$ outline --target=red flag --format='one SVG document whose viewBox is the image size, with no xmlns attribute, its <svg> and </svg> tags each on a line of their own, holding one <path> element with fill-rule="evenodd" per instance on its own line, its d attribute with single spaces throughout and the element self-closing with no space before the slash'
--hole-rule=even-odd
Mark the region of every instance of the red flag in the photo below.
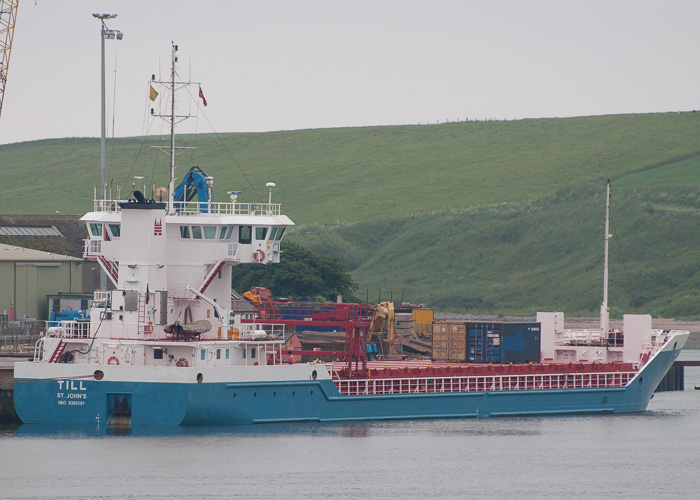
<svg viewBox="0 0 700 500">
<path fill-rule="evenodd" d="M 200 85 L 199 90 L 199 97 L 202 99 L 204 107 L 205 106 L 207 106 L 207 102 Z"/>
</svg>

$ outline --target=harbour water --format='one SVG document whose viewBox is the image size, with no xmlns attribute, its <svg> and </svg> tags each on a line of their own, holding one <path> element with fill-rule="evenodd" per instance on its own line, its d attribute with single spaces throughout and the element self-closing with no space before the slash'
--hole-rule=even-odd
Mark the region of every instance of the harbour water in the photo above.
<svg viewBox="0 0 700 500">
<path fill-rule="evenodd" d="M 107 430 L 102 428 L 59 429 L 29 426 L 0 430 L 0 498 L 168 499 L 249 498 L 539 498 L 562 499 L 613 498 L 695 498 L 700 487 L 700 389 L 700 368 L 686 368 L 686 391 L 656 393 L 646 413 L 629 415 L 503 418 L 342 423 L 332 424 L 309 423 L 207 428 L 179 428 L 158 432 L 134 429 L 129 432 Z M 700 359 L 700 351 L 685 351 L 681 359 Z"/>
</svg>

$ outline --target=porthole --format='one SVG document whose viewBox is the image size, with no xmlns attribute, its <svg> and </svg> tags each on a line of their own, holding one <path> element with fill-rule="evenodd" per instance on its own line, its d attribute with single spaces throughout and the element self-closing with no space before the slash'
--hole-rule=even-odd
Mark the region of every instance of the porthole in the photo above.
<svg viewBox="0 0 700 500">
<path fill-rule="evenodd" d="M 313 370 L 312 374 L 312 378 L 314 381 L 317 380 L 317 371 L 315 370 Z"/>
<path fill-rule="evenodd" d="M 276 397 L 276 392 L 273 392 L 273 397 Z"/>
<path fill-rule="evenodd" d="M 313 390 L 310 391 L 310 396 L 313 396 Z"/>
<path fill-rule="evenodd" d="M 292 391 L 292 395 L 294 398 L 295 394 L 295 391 Z"/>
<path fill-rule="evenodd" d="M 257 392 L 254 392 L 253 397 L 256 398 L 257 396 Z"/>
<path fill-rule="evenodd" d="M 104 375 L 103 371 L 99 370 L 96 370 L 93 375 L 96 380 L 102 380 L 104 376 Z"/>
<path fill-rule="evenodd" d="M 202 383 L 203 381 L 203 375 L 202 373 L 198 373 L 197 376 L 197 381 L 198 383 Z"/>
<path fill-rule="evenodd" d="M 643 377 L 640 376 L 639 380 L 639 384 L 642 384 L 643 382 Z"/>
<path fill-rule="evenodd" d="M 235 399 L 237 395 L 234 391 L 233 395 L 233 399 Z"/>
</svg>

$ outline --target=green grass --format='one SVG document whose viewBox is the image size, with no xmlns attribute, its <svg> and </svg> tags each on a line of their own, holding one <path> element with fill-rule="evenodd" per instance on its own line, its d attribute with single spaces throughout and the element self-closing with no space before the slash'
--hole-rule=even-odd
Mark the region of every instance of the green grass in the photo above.
<svg viewBox="0 0 700 500">
<path fill-rule="evenodd" d="M 265 183 L 273 180 L 278 186 L 273 193 L 274 199 L 284 203 L 288 214 L 299 223 L 376 219 L 465 208 L 550 195 L 565 186 L 588 180 L 608 177 L 617 179 L 676 158 L 695 158 L 700 151 L 700 114 L 659 114 L 523 120 L 504 122 L 474 122 L 433 125 L 328 129 L 267 133 L 182 136 L 180 144 L 198 147 L 178 155 L 179 177 L 194 164 L 215 177 L 215 199 L 225 200 L 227 190 L 242 190 L 241 201 L 260 201 L 267 198 Z M 57 210 L 66 213 L 82 213 L 90 204 L 92 185 L 99 183 L 99 141 L 95 139 L 71 139 L 0 146 L 0 180 L 4 186 L 0 212 L 42 213 Z M 118 139 L 109 149 L 109 177 L 130 191 L 134 175 L 145 176 L 147 185 L 166 185 L 168 156 L 149 147 L 158 139 Z"/>
<path fill-rule="evenodd" d="M 604 185 L 603 181 L 583 183 L 537 201 L 515 202 L 433 214 L 424 214 L 387 221 L 334 225 L 306 225 L 298 228 L 291 237 L 315 251 L 339 256 L 360 284 L 359 296 L 377 300 L 380 287 L 384 296 L 429 303 L 445 311 L 502 314 L 511 313 L 532 314 L 537 310 L 562 310 L 568 314 L 597 315 L 602 299 Z M 651 213 L 644 207 L 658 196 L 653 188 L 615 188 L 612 215 L 610 262 L 610 305 L 613 316 L 628 312 L 646 312 L 669 317 L 697 315 L 700 296 L 700 238 L 697 231 L 700 215 L 693 213 L 663 214 Z"/>
<path fill-rule="evenodd" d="M 698 315 L 700 224 L 700 113 L 664 113 L 414 126 L 347 128 L 267 133 L 184 136 L 179 144 L 199 147 L 178 155 L 179 177 L 194 164 L 216 178 L 215 199 L 226 200 L 228 190 L 243 190 L 240 201 L 267 200 L 266 181 L 277 182 L 272 201 L 283 202 L 285 211 L 298 225 L 288 237 L 313 250 L 340 258 L 359 286 L 357 294 L 375 301 L 379 295 L 427 303 L 442 310 L 530 314 L 539 309 L 558 309 L 570 314 L 597 314 L 602 296 L 602 245 L 605 178 L 613 179 L 613 239 L 611 243 L 611 307 L 614 315 L 638 309 L 658 315 L 691 317 Z M 99 181 L 99 141 L 95 139 L 65 139 L 0 146 L 0 213 L 82 213 L 91 207 L 92 186 Z M 110 148 L 109 175 L 129 193 L 134 175 L 143 175 L 147 185 L 166 185 L 168 156 L 149 147 L 158 140 L 118 139 Z"/>
</svg>

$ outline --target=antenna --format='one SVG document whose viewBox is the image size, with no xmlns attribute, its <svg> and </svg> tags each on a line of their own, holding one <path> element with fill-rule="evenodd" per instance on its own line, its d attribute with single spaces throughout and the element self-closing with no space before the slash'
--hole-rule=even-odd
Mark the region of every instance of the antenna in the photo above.
<svg viewBox="0 0 700 500">
<path fill-rule="evenodd" d="M 611 183 L 609 179 L 607 181 L 605 215 L 604 251 L 603 295 L 603 299 L 600 310 L 600 324 L 603 336 L 607 335 L 609 328 L 608 288 L 608 253 L 609 239 L 613 237 L 609 232 L 609 215 L 610 193 Z"/>
</svg>

